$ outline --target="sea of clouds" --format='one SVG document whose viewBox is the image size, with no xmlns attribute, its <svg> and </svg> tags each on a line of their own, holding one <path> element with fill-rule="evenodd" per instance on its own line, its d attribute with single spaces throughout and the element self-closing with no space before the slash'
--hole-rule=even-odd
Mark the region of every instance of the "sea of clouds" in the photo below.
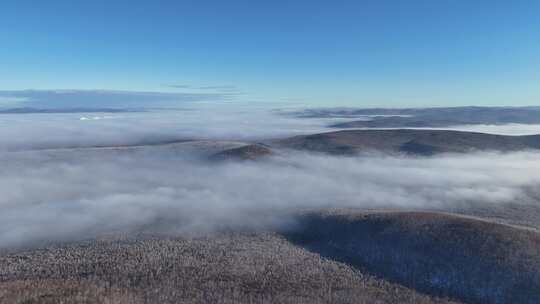
<svg viewBox="0 0 540 304">
<path fill-rule="evenodd" d="M 294 214 L 302 210 L 325 208 L 345 208 L 454 209 L 473 203 L 489 206 L 510 203 L 538 204 L 540 195 L 537 190 L 540 183 L 540 154 L 531 152 L 502 154 L 496 153 L 452 154 L 426 158 L 377 155 L 361 155 L 354 157 L 328 156 L 296 152 L 279 153 L 265 160 L 250 162 L 206 162 L 193 149 L 180 152 L 157 145 L 147 149 L 73 149 L 26 151 L 33 148 L 132 144 L 156 139 L 193 138 L 256 140 L 325 131 L 328 120 L 294 118 L 274 111 L 246 109 L 214 111 L 210 108 L 178 111 L 107 114 L 108 119 L 80 120 L 85 114 L 36 114 L 6 115 L 1 117 L 0 142 L 3 148 L 0 153 L 0 248 L 9 248 L 43 242 L 83 239 L 110 232 L 131 232 L 149 229 L 178 233 L 212 232 L 224 229 L 284 229 L 294 224 Z"/>
</svg>

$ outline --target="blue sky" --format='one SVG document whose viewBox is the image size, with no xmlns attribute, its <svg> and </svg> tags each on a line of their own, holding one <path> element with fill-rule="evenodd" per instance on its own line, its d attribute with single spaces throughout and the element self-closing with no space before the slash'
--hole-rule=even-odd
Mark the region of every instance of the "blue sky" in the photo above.
<svg viewBox="0 0 540 304">
<path fill-rule="evenodd" d="M 500 1 L 420 0 L 326 1 L 312 0 L 280 1 L 205 1 L 159 0 L 155 1 L 53 0 L 44 1 L 2 0 L 0 4 L 0 98 L 4 103 L 30 99 L 43 95 L 40 106 L 46 103 L 53 90 L 114 90 L 117 94 L 139 92 L 164 92 L 173 105 L 174 96 L 197 96 L 206 101 L 236 100 L 248 102 L 270 102 L 303 103 L 316 106 L 383 106 L 540 105 L 540 1 L 527 0 Z M 102 101 L 86 98 L 83 105 L 73 93 L 67 105 L 101 106 Z"/>
</svg>

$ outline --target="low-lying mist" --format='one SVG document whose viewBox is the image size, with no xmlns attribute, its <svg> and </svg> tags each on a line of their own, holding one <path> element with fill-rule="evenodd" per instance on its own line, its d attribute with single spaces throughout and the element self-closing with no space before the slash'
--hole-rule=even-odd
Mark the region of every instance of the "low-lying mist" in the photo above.
<svg viewBox="0 0 540 304">
<path fill-rule="evenodd" d="M 224 229 L 286 229 L 294 224 L 294 213 L 307 209 L 357 207 L 361 208 L 450 209 L 469 204 L 536 203 L 540 195 L 537 187 L 540 183 L 540 154 L 527 152 L 507 154 L 485 153 L 462 155 L 443 155 L 430 158 L 396 157 L 377 155 L 350 157 L 327 156 L 283 151 L 268 159 L 248 162 L 207 162 L 188 155 L 181 156 L 158 149 L 142 152 L 108 154 L 98 148 L 90 152 L 75 150 L 66 155 L 41 152 L 0 154 L 0 192 L 0 248 L 30 245 L 44 241 L 60 241 L 86 238 L 109 232 L 128 232 L 150 230 L 171 233 L 189 233 L 212 232 Z"/>
<path fill-rule="evenodd" d="M 196 104 L 173 110 L 151 110 L 143 112 L 105 113 L 67 113 L 45 114 L 0 114 L 0 151 L 46 148 L 143 144 L 195 138 L 200 139 L 218 139 L 251 140 L 264 139 L 322 132 L 330 130 L 326 126 L 343 120 L 337 119 L 302 119 L 282 114 L 281 112 L 272 110 L 271 105 L 251 106 L 232 104 L 223 105 L 221 104 Z"/>
<path fill-rule="evenodd" d="M 48 148 L 131 145 L 163 142 L 188 139 L 239 140 L 262 140 L 292 136 L 334 131 L 339 129 L 327 127 L 336 123 L 362 119 L 369 120 L 368 116 L 350 118 L 336 117 L 314 118 L 301 118 L 290 114 L 291 110 L 283 109 L 277 110 L 278 104 L 249 105 L 229 103 L 225 104 L 198 104 L 186 104 L 183 108 L 172 110 L 152 110 L 141 112 L 97 113 L 0 114 L 0 151 L 6 151 Z M 536 134 L 540 133 L 540 125 L 507 124 L 503 125 L 481 125 L 455 126 L 448 129 L 483 132 L 497 134 L 517 135 Z"/>
</svg>

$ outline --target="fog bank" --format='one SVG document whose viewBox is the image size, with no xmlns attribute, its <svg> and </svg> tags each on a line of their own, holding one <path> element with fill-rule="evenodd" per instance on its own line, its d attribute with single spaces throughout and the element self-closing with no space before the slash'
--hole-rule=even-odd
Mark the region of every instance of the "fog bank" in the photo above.
<svg viewBox="0 0 540 304">
<path fill-rule="evenodd" d="M 20 150 L 38 148 L 50 148 L 88 146 L 128 145 L 196 138 L 197 139 L 214 139 L 255 140 L 314 133 L 328 131 L 327 125 L 341 120 L 337 119 L 304 119 L 283 115 L 278 111 L 273 111 L 270 105 L 255 106 L 237 105 L 197 104 L 180 109 L 170 110 L 153 110 L 145 112 L 107 113 L 16 114 L 0 114 L 0 150 Z"/>
<path fill-rule="evenodd" d="M 186 105 L 182 108 L 173 110 L 152 110 L 144 112 L 94 113 L 0 114 L 0 151 L 42 148 L 49 148 L 128 145 L 154 143 L 190 139 L 237 140 L 247 140 L 254 141 L 333 131 L 339 130 L 327 126 L 340 122 L 350 121 L 350 118 L 336 117 L 310 118 L 301 118 L 290 114 L 290 109 L 278 109 L 276 104 L 249 105 L 232 103 L 228 104 L 199 103 Z M 457 126 L 446 129 L 483 132 L 496 134 L 519 135 L 540 134 L 540 125 L 507 124 L 509 125 L 485 125 Z M 370 119 L 367 115 L 363 119 Z"/>
<path fill-rule="evenodd" d="M 431 158 L 418 158 L 369 155 L 354 157 L 337 157 L 295 153 L 285 153 L 264 161 L 252 162 L 205 163 L 195 159 L 155 150 L 150 153 L 132 153 L 109 155 L 98 150 L 90 153 L 72 152 L 69 157 L 45 155 L 41 152 L 28 154 L 12 153 L 1 153 L 0 182 L 0 248 L 33 244 L 40 241 L 81 239 L 109 232 L 129 232 L 153 227 L 165 232 L 184 233 L 210 232 L 222 229 L 282 229 L 294 224 L 293 217 L 288 215 L 301 209 L 353 207 L 366 208 L 457 208 L 472 202 L 486 205 L 508 203 L 538 203 L 540 179 L 540 154 L 533 153 L 450 155 L 443 155 Z"/>
</svg>

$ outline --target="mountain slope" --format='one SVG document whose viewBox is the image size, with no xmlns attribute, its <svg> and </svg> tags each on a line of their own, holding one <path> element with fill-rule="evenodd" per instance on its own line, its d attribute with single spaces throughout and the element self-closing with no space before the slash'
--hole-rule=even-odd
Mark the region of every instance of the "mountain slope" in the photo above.
<svg viewBox="0 0 540 304">
<path fill-rule="evenodd" d="M 376 303 L 443 304 L 452 302 L 424 295 L 408 288 L 366 275 L 342 263 L 329 260 L 287 242 L 284 238 L 274 234 L 217 234 L 198 238 L 141 237 L 134 239 L 104 239 L 0 255 L 0 303 L 193 303 Z"/>
<path fill-rule="evenodd" d="M 470 303 L 540 303 L 540 233 L 528 230 L 490 222 L 474 218 L 439 213 L 417 212 L 397 212 L 355 213 L 338 211 L 305 215 L 302 222 L 303 230 L 290 235 L 290 239 L 328 258 L 348 263 L 362 270 L 431 295 L 448 296 Z"/>
</svg>

